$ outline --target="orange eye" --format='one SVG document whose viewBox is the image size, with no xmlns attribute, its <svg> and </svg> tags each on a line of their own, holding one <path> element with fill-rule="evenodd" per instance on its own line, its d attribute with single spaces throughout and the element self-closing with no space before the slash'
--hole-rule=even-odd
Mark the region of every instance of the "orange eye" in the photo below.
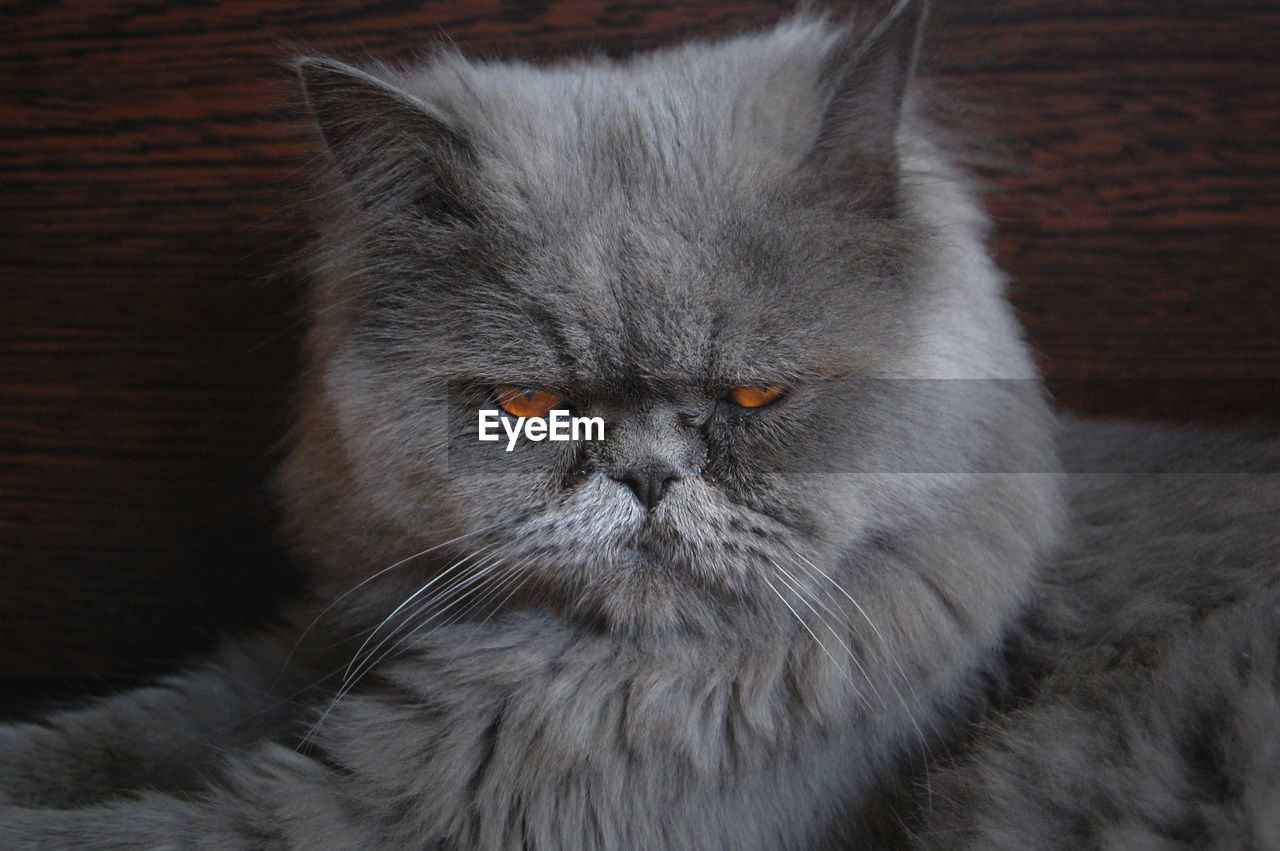
<svg viewBox="0 0 1280 851">
<path fill-rule="evenodd" d="M 773 403 L 783 396 L 786 390 L 785 386 L 778 384 L 773 384 L 762 387 L 737 387 L 730 391 L 729 398 L 738 405 L 745 408 L 758 408 Z"/>
<path fill-rule="evenodd" d="M 548 391 L 505 385 L 501 385 L 495 388 L 498 404 L 509 414 L 516 417 L 533 418 L 547 418 L 551 409 L 563 403 L 563 398 Z"/>
</svg>

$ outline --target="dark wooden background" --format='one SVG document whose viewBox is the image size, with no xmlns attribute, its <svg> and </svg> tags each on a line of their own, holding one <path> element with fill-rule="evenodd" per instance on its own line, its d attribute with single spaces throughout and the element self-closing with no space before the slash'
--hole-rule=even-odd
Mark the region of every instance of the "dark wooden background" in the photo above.
<svg viewBox="0 0 1280 851">
<path fill-rule="evenodd" d="M 287 557 L 272 543 L 270 502 L 264 488 L 284 426 L 298 334 L 300 282 L 286 261 L 299 244 L 299 225 L 291 214 L 305 142 L 283 58 L 296 44 L 343 55 L 409 58 L 443 32 L 470 52 L 540 56 L 588 47 L 618 52 L 688 33 L 722 32 L 775 20 L 790 4 L 750 0 L 681 3 L 574 0 L 399 2 L 272 0 L 41 2 L 0 2 L 0 494 L 0 677 L 18 679 L 126 677 L 161 669 L 214 639 L 219 625 L 263 612 L 291 583 Z M 1177 0 L 1015 0 L 999 3 L 940 2 L 926 60 L 945 86 L 972 91 L 1021 168 L 1002 175 L 990 204 L 1002 227 L 996 250 L 1014 279 L 1015 297 L 1053 387 L 1065 404 L 1097 413 L 1228 419 L 1280 416 L 1280 300 L 1275 289 L 1280 257 L 1280 10 L 1275 3 Z"/>
</svg>

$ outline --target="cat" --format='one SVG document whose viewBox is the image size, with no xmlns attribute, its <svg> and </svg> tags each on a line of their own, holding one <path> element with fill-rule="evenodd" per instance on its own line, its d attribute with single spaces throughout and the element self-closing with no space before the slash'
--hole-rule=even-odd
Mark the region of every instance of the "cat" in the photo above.
<svg viewBox="0 0 1280 851">
<path fill-rule="evenodd" d="M 0 847 L 425 848 L 847 848 L 905 844 L 996 847 L 1276 838 L 1277 571 L 1280 447 L 1269 435 L 1081 422 L 1054 415 L 986 244 L 991 227 L 956 135 L 934 122 L 929 90 L 913 76 L 927 4 L 908 0 L 842 20 L 802 11 L 765 32 L 687 43 L 622 60 L 586 57 L 548 66 L 470 60 L 445 47 L 414 67 L 360 66 L 314 56 L 296 62 L 328 176 L 312 261 L 311 326 L 291 448 L 277 479 L 289 536 L 314 571 L 313 590 L 268 631 L 228 643 L 213 660 L 156 684 L 0 731 Z M 604 422 L 602 439 L 505 444 L 478 440 L 477 414 L 537 420 L 558 409 Z"/>
</svg>

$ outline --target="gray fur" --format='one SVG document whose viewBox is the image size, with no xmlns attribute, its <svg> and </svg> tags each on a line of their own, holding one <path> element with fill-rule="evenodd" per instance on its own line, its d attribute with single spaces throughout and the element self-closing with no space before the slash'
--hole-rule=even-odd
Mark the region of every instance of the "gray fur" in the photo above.
<svg viewBox="0 0 1280 851">
<path fill-rule="evenodd" d="M 1063 435 L 1064 456 L 1080 471 L 1067 479 L 1074 523 L 1064 554 L 1047 577 L 1047 589 L 1028 619 L 1016 656 L 1024 670 L 1039 673 L 1029 687 L 975 725 L 976 737 L 930 774 L 918 839 L 926 848 L 1057 848 L 1280 847 L 1280 523 L 1280 441 L 1257 434 L 1140 425 L 1067 422 Z"/>
<path fill-rule="evenodd" d="M 1044 763 L 998 759 L 997 753 L 1069 728 L 1090 742 L 1127 718 L 1054 683 L 1111 683 L 1118 695 L 1145 676 L 1178 687 L 1203 660 L 1189 644 L 1127 675 L 1111 670 L 1097 642 L 1141 622 L 1172 649 L 1191 623 L 1253 661 L 1217 685 L 1237 737 L 1265 723 L 1274 705 L 1274 604 L 1251 590 L 1274 572 L 1274 539 L 1254 537 L 1236 480 L 1166 494 L 1140 473 L 1063 477 L 1052 416 L 985 245 L 989 223 L 943 132 L 927 121 L 924 90 L 910 81 L 924 5 L 908 1 L 873 19 L 839 22 L 799 15 L 767 33 L 681 46 L 625 61 L 581 60 L 550 67 L 469 61 L 445 49 L 414 69 L 356 68 L 322 58 L 298 63 L 334 179 L 314 258 L 313 322 L 292 450 L 278 477 L 290 534 L 316 570 L 314 602 L 289 615 L 294 630 L 247 640 L 204 668 L 32 726 L 0 728 L 0 846 L 82 847 L 813 848 L 956 836 L 1035 844 L 1037 827 L 1058 829 L 1030 780 Z M 548 388 L 608 424 L 601 444 L 523 444 L 511 453 L 475 440 L 476 412 L 507 384 Z M 1070 427 L 1066 463 L 1107 466 L 1150 435 L 1121 428 L 1083 439 Z M 1222 533 L 1240 555 L 1212 564 L 1181 548 L 1176 534 L 1211 515 L 1221 520 L 1197 543 L 1209 554 Z M 621 480 L 631 470 L 669 471 L 665 497 L 647 511 Z M 1202 818 L 1212 829 L 1260 830 L 1262 786 L 1245 805 Z M 725 401 L 735 385 L 787 385 L 781 401 L 751 412 Z M 1120 815 L 1170 807 L 1153 793 Z M 1109 837 L 1151 827 L 1115 817 Z M 1185 450 L 1151 442 L 1161 465 Z M 966 723 L 984 713 L 987 733 L 969 735 Z M 1280 504 L 1268 479 L 1262 506 Z"/>
</svg>

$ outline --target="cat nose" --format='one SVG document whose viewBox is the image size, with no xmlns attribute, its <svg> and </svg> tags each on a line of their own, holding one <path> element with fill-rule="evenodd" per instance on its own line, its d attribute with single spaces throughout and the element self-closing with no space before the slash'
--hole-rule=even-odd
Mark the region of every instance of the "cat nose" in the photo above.
<svg viewBox="0 0 1280 851">
<path fill-rule="evenodd" d="M 652 510 L 664 496 L 667 487 L 671 482 L 682 478 L 677 471 L 668 469 L 646 469 L 642 470 L 625 470 L 610 474 L 613 478 L 630 488 L 638 501 L 648 510 Z"/>
</svg>

